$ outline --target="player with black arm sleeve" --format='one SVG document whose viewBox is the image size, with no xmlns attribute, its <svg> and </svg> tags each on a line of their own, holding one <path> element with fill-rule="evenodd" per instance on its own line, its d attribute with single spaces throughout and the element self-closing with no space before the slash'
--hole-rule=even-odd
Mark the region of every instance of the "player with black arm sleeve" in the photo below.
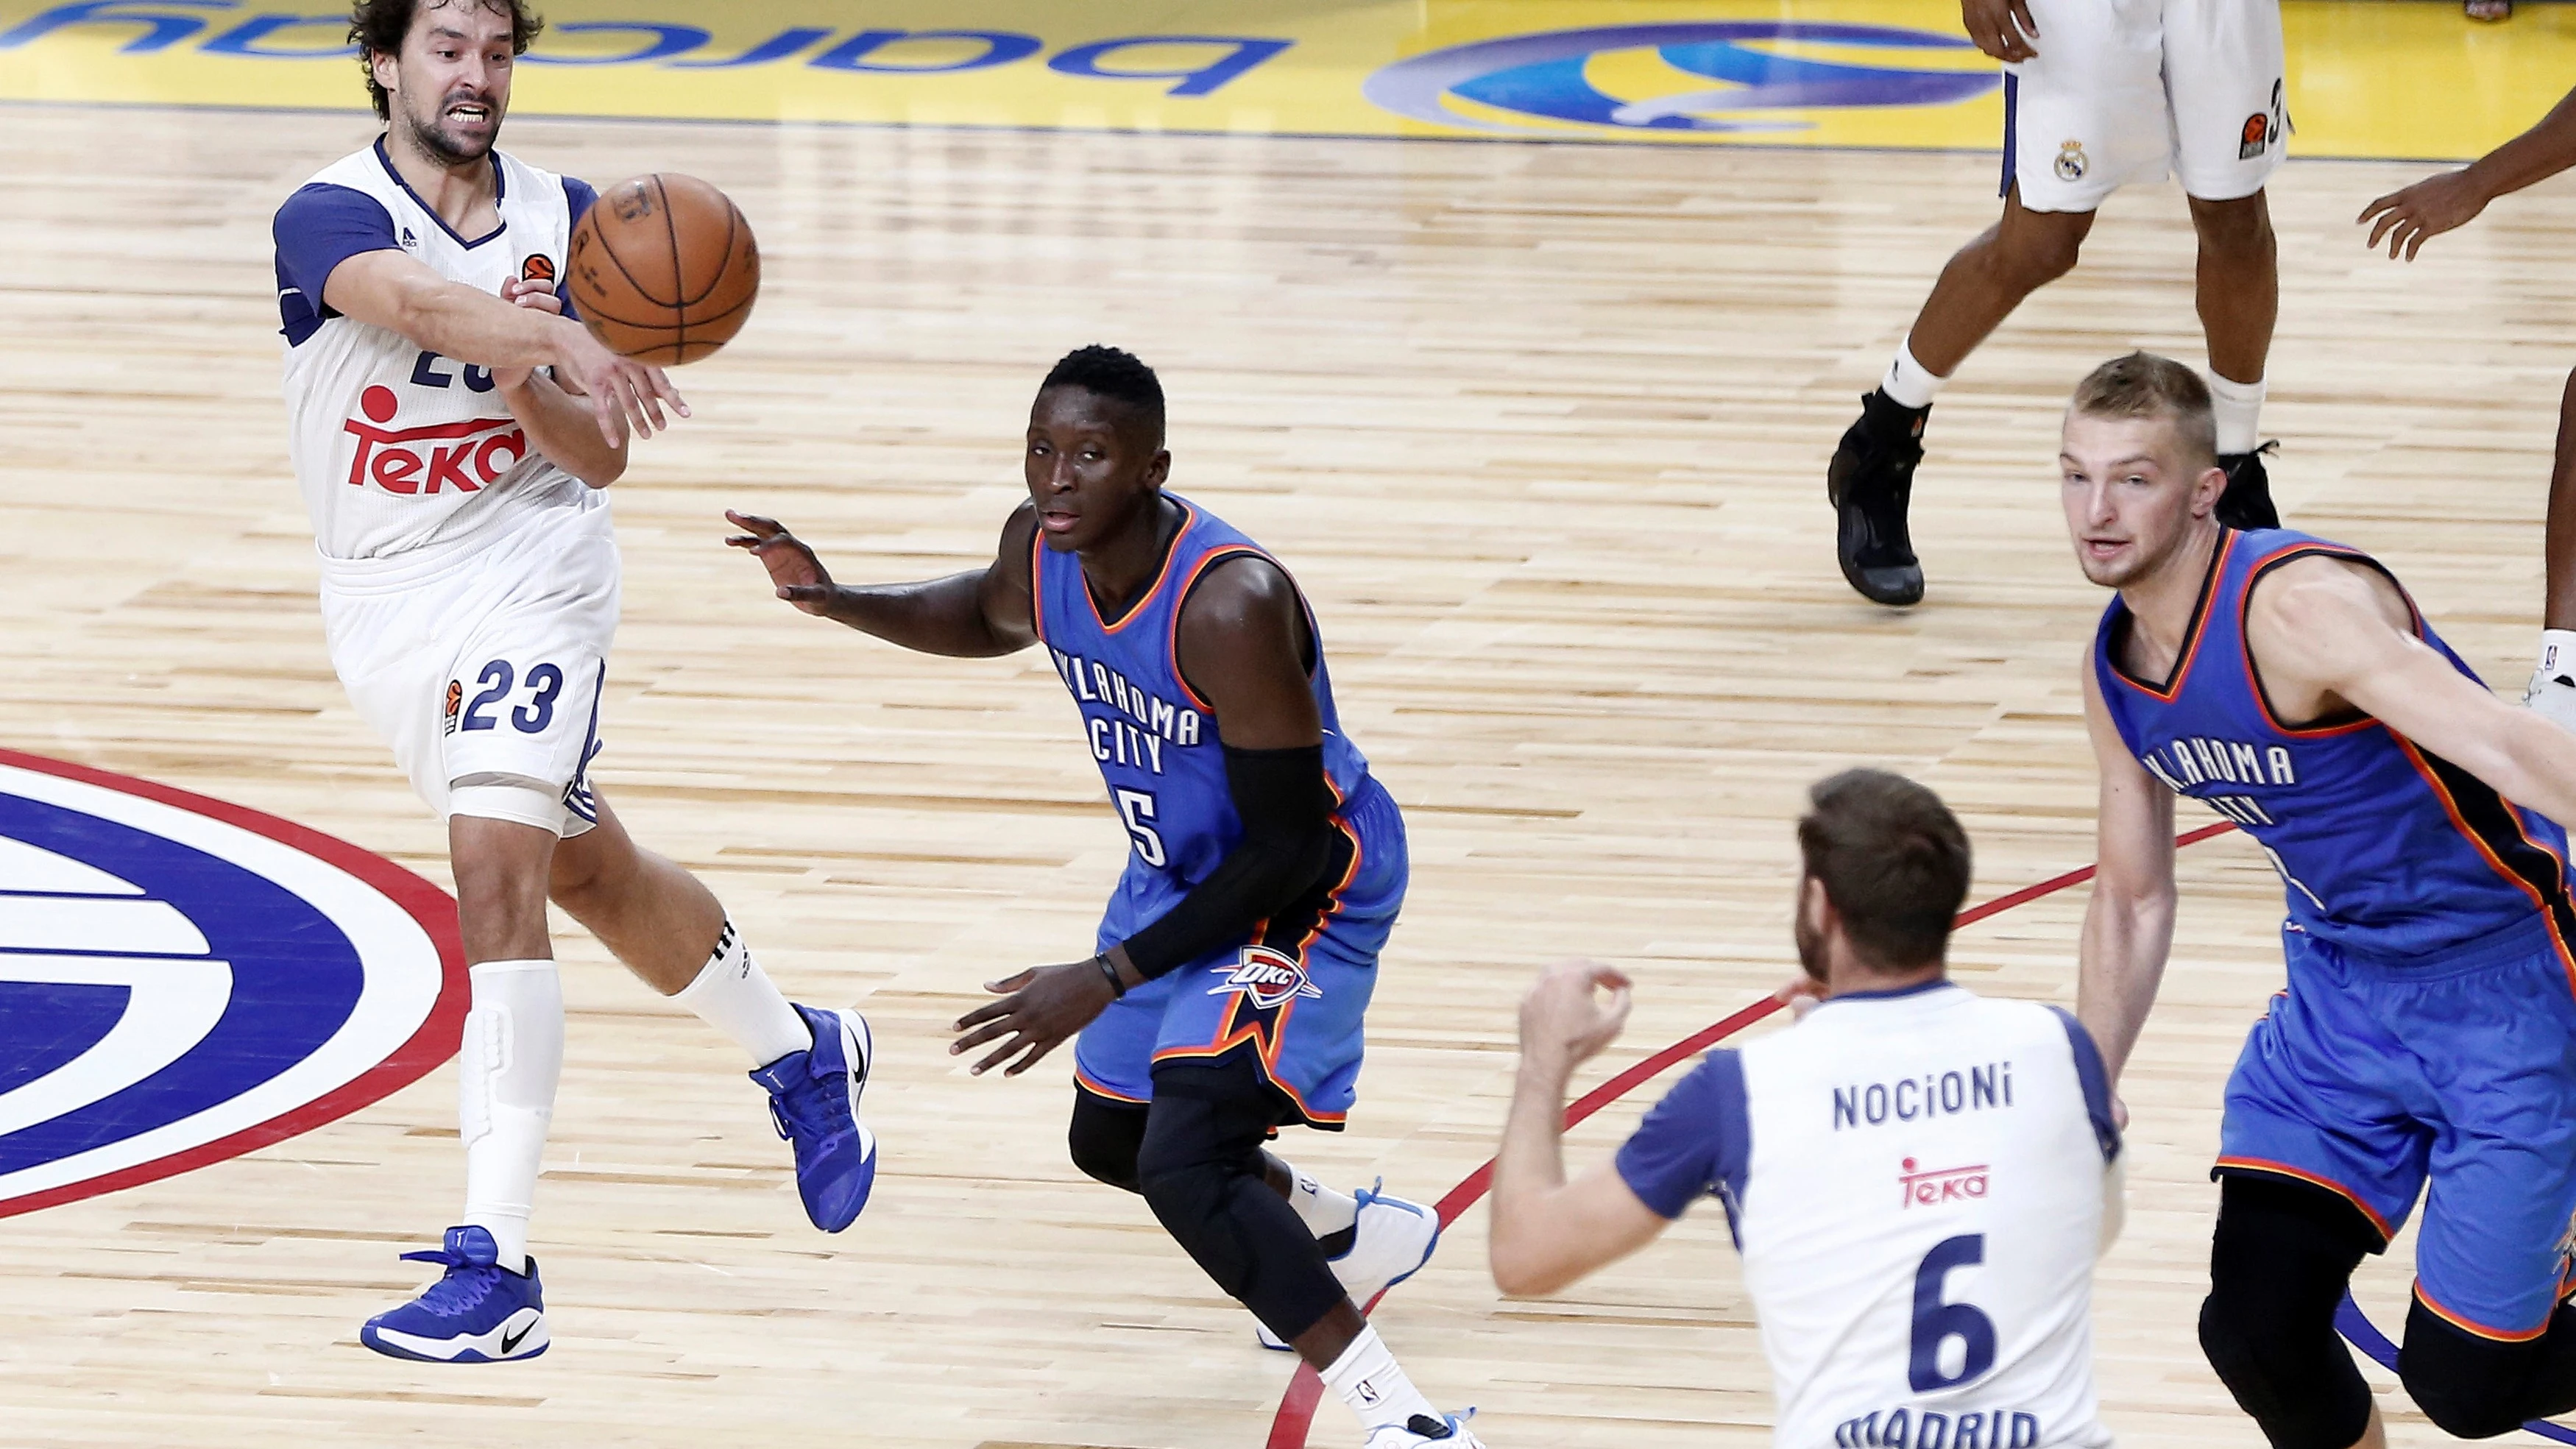
<svg viewBox="0 0 2576 1449">
<path fill-rule="evenodd" d="M 989 986 L 1000 998 L 960 1019 L 952 1054 L 996 1044 L 973 1068 L 1019 1075 L 1078 1032 L 1070 1154 L 1088 1176 L 1143 1195 L 1159 1220 L 1222 1289 L 1255 1312 L 1268 1344 L 1293 1348 L 1362 1419 L 1367 1449 L 1478 1445 L 1461 1414 L 1442 1414 L 1414 1388 L 1361 1313 L 1367 1302 L 1426 1263 L 1440 1228 L 1429 1208 L 1368 1189 L 1335 1193 L 1263 1149 L 1277 1125 L 1339 1129 L 1355 1097 L 1366 1004 L 1409 877 L 1402 815 L 1339 724 L 1315 622 L 1291 576 L 1253 542 L 1204 510 L 1164 491 L 1163 394 L 1150 368 L 1125 352 L 1089 346 L 1064 357 L 1044 381 L 1031 412 L 1023 464 L 1031 499 L 1006 520 L 995 560 L 985 568 L 922 583 L 859 588 L 835 584 L 811 549 L 769 518 L 728 514 L 787 602 L 922 653 L 989 658 L 1041 644 L 1073 698 L 1132 850 L 1087 960 L 1028 969 Z"/>
</svg>

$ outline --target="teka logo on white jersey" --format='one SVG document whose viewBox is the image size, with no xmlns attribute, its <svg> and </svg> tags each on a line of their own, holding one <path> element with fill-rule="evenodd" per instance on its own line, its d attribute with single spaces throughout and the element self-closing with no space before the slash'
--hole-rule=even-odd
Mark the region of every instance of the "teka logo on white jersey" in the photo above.
<svg viewBox="0 0 2576 1449">
<path fill-rule="evenodd" d="M 1270 947 L 1249 946 L 1242 948 L 1236 966 L 1210 968 L 1227 978 L 1207 993 L 1213 995 L 1241 993 L 1258 1009 L 1272 1010 L 1296 998 L 1320 999 L 1324 992 L 1312 983 L 1300 961 Z"/>
<path fill-rule="evenodd" d="M 450 900 L 426 881 L 357 848 L 270 816 L 141 781 L 0 749 L 0 1022 L 0 1217 L 170 1176 L 293 1136 L 376 1101 L 425 1074 L 454 1052 L 469 993 Z"/>
<path fill-rule="evenodd" d="M 350 418 L 343 429 L 359 439 L 346 482 L 355 487 L 371 483 L 391 493 L 428 496 L 443 491 L 474 492 L 500 479 L 528 455 L 529 447 L 523 428 L 510 416 L 477 418 L 404 429 L 389 428 L 398 413 L 398 398 L 391 388 L 371 384 L 361 395 L 360 406 L 367 419 Z"/>
<path fill-rule="evenodd" d="M 1902 1160 L 1900 1176 L 1902 1195 L 1901 1207 L 1908 1208 L 1983 1199 L 1987 1196 L 1989 1165 L 1983 1164 L 1955 1168 L 1918 1170 L 1918 1160 L 1909 1156 Z"/>
</svg>

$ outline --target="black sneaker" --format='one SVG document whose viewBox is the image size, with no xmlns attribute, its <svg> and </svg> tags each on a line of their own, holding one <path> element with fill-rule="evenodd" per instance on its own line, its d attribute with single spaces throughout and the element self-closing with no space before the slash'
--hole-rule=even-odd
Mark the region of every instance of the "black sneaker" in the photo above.
<svg viewBox="0 0 2576 1449">
<path fill-rule="evenodd" d="M 2214 510 L 2216 519 L 2225 526 L 2239 530 L 2276 529 L 2281 526 L 2277 509 L 2270 495 L 2264 456 L 2279 449 L 2279 440 L 2271 440 L 2250 452 L 2220 455 L 2217 462 L 2227 476 L 2227 484 Z"/>
<path fill-rule="evenodd" d="M 1930 408 L 1905 408 L 1875 389 L 1863 397 L 1863 415 L 1844 434 L 1828 469 L 1828 496 L 1838 512 L 1837 556 L 1844 576 L 1854 589 L 1874 602 L 1895 606 L 1912 605 L 1923 596 L 1923 578 L 1908 535 L 1907 514 L 1913 473 L 1923 456 L 1920 439 Z"/>
</svg>

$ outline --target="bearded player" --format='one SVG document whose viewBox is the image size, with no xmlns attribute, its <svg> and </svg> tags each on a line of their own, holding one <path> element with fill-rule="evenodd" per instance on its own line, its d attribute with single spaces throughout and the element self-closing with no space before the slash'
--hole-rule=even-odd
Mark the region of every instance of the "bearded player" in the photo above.
<svg viewBox="0 0 2576 1449">
<path fill-rule="evenodd" d="M 619 563 L 604 491 L 626 468 L 629 442 L 686 410 L 660 371 L 608 353 L 576 320 L 552 283 L 593 188 L 496 151 L 514 66 L 539 26 L 516 0 L 361 0 L 350 24 L 384 134 L 318 174 L 281 207 L 274 222 L 292 459 L 316 529 L 328 647 L 355 708 L 386 739 L 421 798 L 446 821 L 472 999 L 458 1059 L 466 1205 L 440 1250 L 404 1255 L 441 1264 L 444 1275 L 415 1301 L 369 1320 L 360 1341 L 392 1356 L 463 1363 L 534 1357 L 549 1343 L 528 1222 L 563 1051 L 564 1010 L 546 920 L 549 899 L 585 926 L 652 987 L 679 1000 L 742 1046 L 795 1153 L 800 1191 L 816 1226 L 837 1232 L 857 1216 L 873 1182 L 875 1141 L 854 1115 L 868 1065 L 868 1029 L 857 1013 L 791 1005 L 768 980 L 709 889 L 670 861 L 637 848 L 585 773 L 599 746 L 600 693 L 619 608 Z"/>
<path fill-rule="evenodd" d="M 2493 696 L 2441 640 L 2385 567 L 2351 549 L 2285 530 L 2235 531 L 2213 515 L 2224 488 L 2206 387 L 2181 363 L 2137 353 L 2101 366 L 2079 387 L 2063 423 L 2063 504 L 2082 570 L 2114 590 L 2082 678 L 2100 780 L 2098 876 L 2082 932 L 2079 1009 L 2116 1083 L 2154 999 L 2170 947 L 2175 902 L 2173 796 L 2199 798 L 2253 837 L 2285 879 L 2287 988 L 2252 1029 L 2226 1090 L 2217 1173 L 2223 1186 L 2199 1335 L 2212 1366 L 2277 1449 L 2332 1449 L 2385 1443 L 2380 1414 L 2333 1321 L 2363 1255 L 2382 1252 L 2423 1193 L 2415 1288 L 2397 1366 L 2406 1389 L 2433 1424 L 2461 1437 L 2488 1437 L 2576 1406 L 2576 1308 L 2563 1307 L 2576 1188 L 2576 948 L 2562 821 L 2576 820 L 2576 737 Z"/>
<path fill-rule="evenodd" d="M 1428 1261 L 1439 1227 L 1428 1208 L 1369 1190 L 1337 1194 L 1262 1149 L 1277 1125 L 1339 1129 L 1355 1097 L 1367 1001 L 1409 877 L 1399 809 L 1339 725 L 1319 633 L 1296 584 L 1267 553 L 1205 510 L 1165 491 L 1164 396 L 1153 371 L 1124 351 L 1088 346 L 1062 359 L 1038 391 L 1025 437 L 1024 478 L 1031 498 L 1008 517 L 992 564 L 933 582 L 877 587 L 837 586 L 811 550 L 772 520 L 729 514 L 783 598 L 803 609 L 922 653 L 991 658 L 1041 644 L 1077 703 L 1085 736 L 1133 848 L 1088 960 L 1027 970 L 990 987 L 1003 998 L 964 1017 L 952 1053 L 1000 1042 L 974 1069 L 1022 1073 L 1079 1030 L 1069 1145 L 1074 1163 L 1094 1179 L 1142 1195 L 1160 1222 L 1223 1290 L 1249 1307 L 1272 1338 L 1293 1348 L 1363 1420 L 1367 1449 L 1478 1444 L 1459 1416 L 1440 1413 L 1408 1381 L 1361 1308 Z"/>
<path fill-rule="evenodd" d="M 1829 496 L 1838 511 L 1838 560 L 1850 586 L 1881 605 L 1910 605 L 1922 597 L 1923 578 L 1907 525 L 1911 488 L 1933 399 L 1970 355 L 2030 294 L 2072 270 L 2100 206 L 2119 188 L 2178 174 L 2198 239 L 2196 301 L 2206 338 L 2220 454 L 2229 481 L 2220 516 L 2237 528 L 2278 525 L 2257 436 L 2278 301 L 2277 255 L 2264 187 L 2282 160 L 2287 133 L 2284 44 L 2278 0 L 1961 0 L 1964 29 L 1983 53 L 2006 63 L 2002 211 L 1998 223 L 1951 257 L 1860 418 L 1844 434 L 1828 469 Z"/>
</svg>

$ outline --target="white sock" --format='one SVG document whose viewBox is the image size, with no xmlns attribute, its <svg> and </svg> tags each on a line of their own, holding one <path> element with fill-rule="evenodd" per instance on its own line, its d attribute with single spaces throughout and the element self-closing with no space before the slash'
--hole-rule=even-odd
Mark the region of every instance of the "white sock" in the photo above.
<svg viewBox="0 0 2576 1449">
<path fill-rule="evenodd" d="M 1409 1380 L 1373 1327 L 1366 1328 L 1321 1376 L 1323 1382 L 1358 1414 L 1367 1433 L 1386 1426 L 1405 1426 L 1417 1413 L 1439 1423 L 1443 1417 Z"/>
<path fill-rule="evenodd" d="M 2576 675 L 2576 631 L 2543 628 L 2536 673 L 2551 679 Z"/>
<path fill-rule="evenodd" d="M 755 1067 L 766 1066 L 789 1054 L 807 1050 L 813 1045 L 812 1032 L 790 1002 L 780 993 L 748 951 L 739 933 L 728 917 L 711 956 L 695 979 L 673 998 L 732 1039 L 749 1054 Z"/>
<path fill-rule="evenodd" d="M 2217 451 L 2224 456 L 2254 451 L 2260 442 L 2259 414 L 2266 395 L 2266 383 L 2261 380 L 2243 384 L 2226 378 L 2212 370 L 2204 374 L 2212 395 Z"/>
<path fill-rule="evenodd" d="M 1929 405 L 1948 379 L 1931 373 L 1911 354 L 1910 337 L 1900 346 L 1881 385 L 1881 391 L 1892 400 L 1907 408 L 1921 408 Z"/>
<path fill-rule="evenodd" d="M 555 962 L 536 959 L 486 962 L 471 967 L 472 999 L 459 1051 L 460 1131 L 466 1153 L 466 1198 L 462 1222 L 487 1228 L 499 1246 L 499 1265 L 514 1272 L 525 1272 L 530 1214 L 563 1058 L 564 1008 Z"/>
<path fill-rule="evenodd" d="M 1292 1188 L 1286 1200 L 1317 1239 L 1354 1227 L 1359 1206 L 1355 1197 L 1331 1189 L 1292 1164 L 1284 1164 L 1292 1176 Z"/>
</svg>

